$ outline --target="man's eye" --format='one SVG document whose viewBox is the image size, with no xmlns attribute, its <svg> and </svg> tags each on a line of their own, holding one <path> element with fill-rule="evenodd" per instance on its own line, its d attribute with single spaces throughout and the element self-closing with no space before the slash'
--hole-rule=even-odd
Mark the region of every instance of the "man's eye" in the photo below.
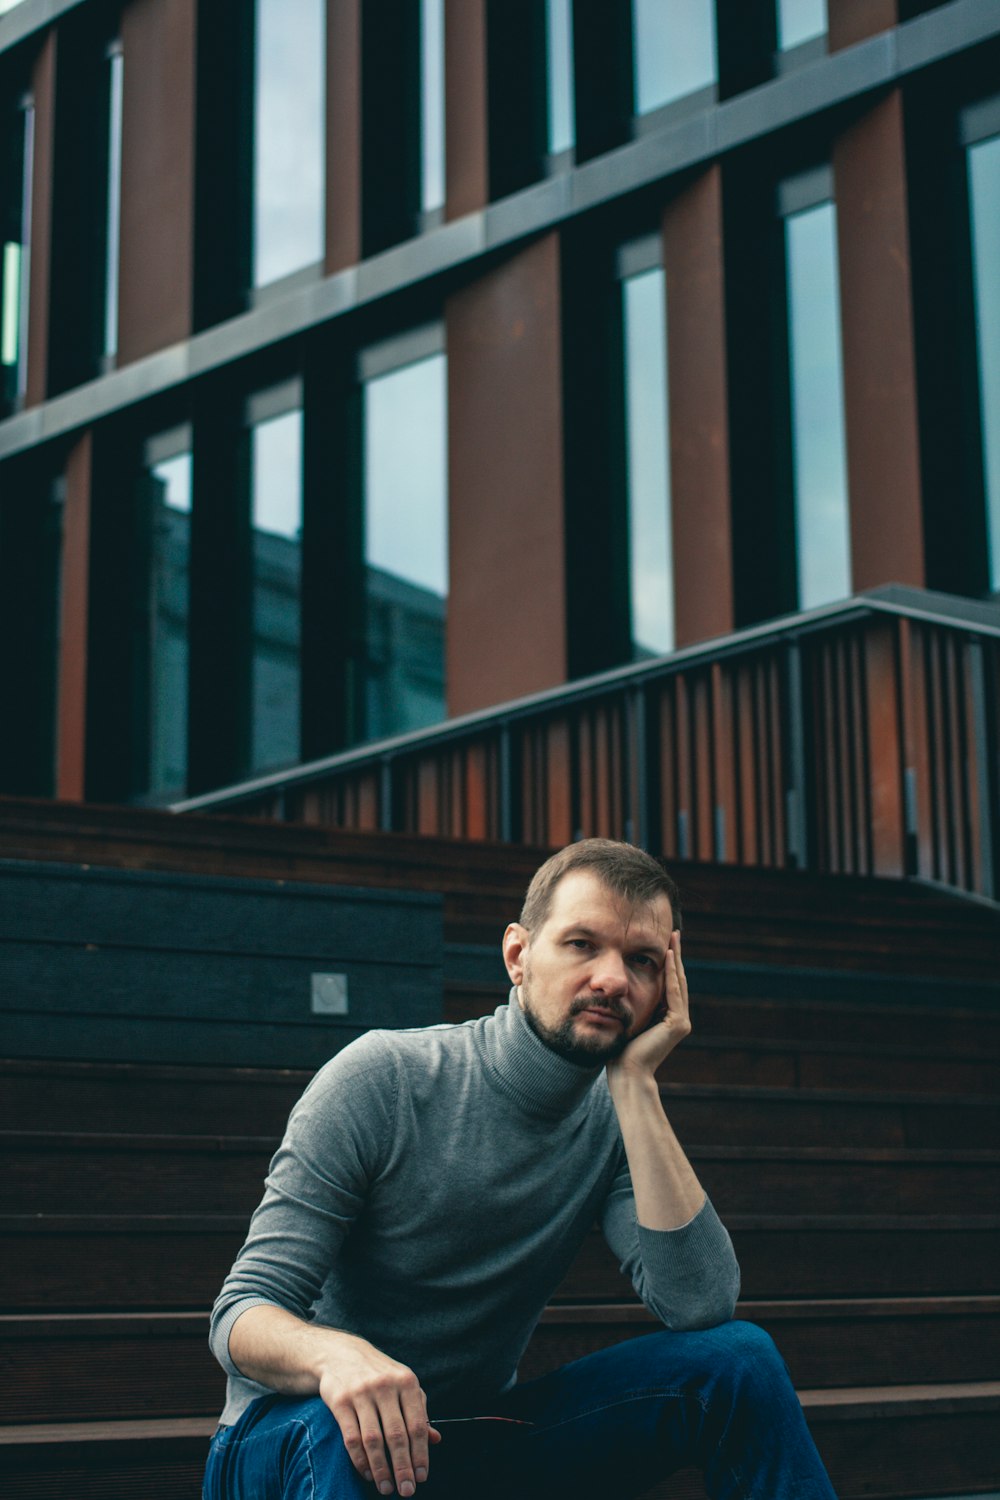
<svg viewBox="0 0 1000 1500">
<path fill-rule="evenodd" d="M 588 940 L 582 939 L 571 939 L 569 945 L 578 950 L 587 950 L 591 946 Z"/>
<path fill-rule="evenodd" d="M 654 966 L 654 962 L 652 956 L 647 954 L 637 954 L 632 957 L 632 963 L 638 967 L 650 968 Z"/>
</svg>

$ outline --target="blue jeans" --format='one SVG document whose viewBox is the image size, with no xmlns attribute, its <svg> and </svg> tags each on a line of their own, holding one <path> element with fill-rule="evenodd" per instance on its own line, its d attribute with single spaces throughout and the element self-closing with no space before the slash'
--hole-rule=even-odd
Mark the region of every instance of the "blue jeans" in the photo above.
<svg viewBox="0 0 1000 1500">
<path fill-rule="evenodd" d="M 432 1408 L 431 1421 L 442 1428 L 442 1442 L 431 1448 L 430 1478 L 416 1489 L 418 1500 L 515 1500 L 569 1496 L 574 1500 L 629 1500 L 680 1468 L 701 1468 L 710 1500 L 836 1500 L 807 1426 L 784 1364 L 768 1334 L 752 1324 L 736 1321 L 703 1331 L 655 1333 L 625 1341 L 514 1388 L 491 1403 L 489 1414 L 507 1421 L 448 1420 Z M 332 1416 L 319 1399 L 269 1396 L 256 1400 L 232 1427 L 219 1429 L 211 1444 L 203 1500 L 372 1500 L 378 1492 L 353 1469 Z"/>
</svg>

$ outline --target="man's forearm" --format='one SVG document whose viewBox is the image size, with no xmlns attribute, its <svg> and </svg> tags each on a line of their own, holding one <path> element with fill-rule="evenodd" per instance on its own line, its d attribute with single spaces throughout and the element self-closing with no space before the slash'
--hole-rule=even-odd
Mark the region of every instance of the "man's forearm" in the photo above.
<svg viewBox="0 0 1000 1500">
<path fill-rule="evenodd" d="M 354 1336 L 338 1330 L 307 1323 L 281 1307 L 270 1305 L 256 1305 L 247 1309 L 234 1323 L 229 1336 L 229 1355 L 240 1372 L 249 1378 L 284 1394 L 309 1395 L 318 1393 L 323 1369 L 336 1357 L 338 1346 L 346 1341 L 357 1342 Z"/>
<path fill-rule="evenodd" d="M 695 1217 L 705 1203 L 705 1193 L 664 1112 L 655 1077 L 650 1073 L 623 1071 L 612 1082 L 612 1095 L 627 1155 L 639 1225 L 652 1230 L 671 1230 L 681 1227 Z"/>
</svg>

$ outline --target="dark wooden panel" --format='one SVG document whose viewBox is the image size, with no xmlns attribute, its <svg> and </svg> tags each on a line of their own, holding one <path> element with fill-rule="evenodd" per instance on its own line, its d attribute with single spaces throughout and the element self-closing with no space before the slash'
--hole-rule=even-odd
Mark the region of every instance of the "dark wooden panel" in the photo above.
<svg viewBox="0 0 1000 1500">
<path fill-rule="evenodd" d="M 361 257 L 361 0 L 327 0 L 326 177 L 325 273 L 330 274 L 357 263 Z"/>
<path fill-rule="evenodd" d="M 78 802 L 84 798 L 87 694 L 92 458 L 92 437 L 88 430 L 79 437 L 68 456 L 65 472 L 66 494 L 63 534 L 58 671 L 57 744 L 57 796 Z"/>
</svg>

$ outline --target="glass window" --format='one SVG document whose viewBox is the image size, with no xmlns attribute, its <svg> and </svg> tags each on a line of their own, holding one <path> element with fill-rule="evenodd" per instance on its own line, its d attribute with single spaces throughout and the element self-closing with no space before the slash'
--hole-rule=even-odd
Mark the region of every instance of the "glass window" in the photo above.
<svg viewBox="0 0 1000 1500">
<path fill-rule="evenodd" d="M 989 585 L 992 591 L 1000 591 L 1000 135 L 971 146 L 968 153 L 976 332 L 980 394 L 980 410 L 989 561 Z"/>
<path fill-rule="evenodd" d="M 24 2 L 21 0 L 0 0 L 0 15 L 4 14 L 8 11 L 12 9 L 17 5 Z"/>
<path fill-rule="evenodd" d="M 443 207 L 445 198 L 444 41 L 444 0 L 421 0 L 421 133 L 422 149 L 421 172 L 421 206 L 424 212 L 433 212 Z"/>
<path fill-rule="evenodd" d="M 548 151 L 550 155 L 555 156 L 572 149 L 575 144 L 575 114 L 573 58 L 572 7 L 571 0 L 546 0 L 547 84 L 547 104 Z"/>
<path fill-rule="evenodd" d="M 849 524 L 841 349 L 836 210 L 830 201 L 789 214 L 784 221 L 787 276 L 787 302 L 790 369 L 793 476 L 799 606 L 807 609 L 848 595 L 851 590 Z"/>
<path fill-rule="evenodd" d="M 123 77 L 124 62 L 121 41 L 117 40 L 109 47 L 107 56 L 109 113 L 108 118 L 108 155 L 105 257 L 105 287 L 103 353 L 106 364 L 113 364 L 117 353 L 118 335 L 118 303 L 122 147 Z"/>
<path fill-rule="evenodd" d="M 828 29 L 827 10 L 827 0 L 778 0 L 777 11 L 778 46 L 783 52 L 826 33 Z"/>
<path fill-rule="evenodd" d="M 34 136 L 34 109 L 31 97 L 25 97 L 19 103 L 9 121 L 11 128 L 4 143 L 7 170 L 0 177 L 2 196 L 0 203 L 0 406 L 9 410 L 20 404 L 26 392 L 29 271 L 31 231 L 31 200 Z"/>
<path fill-rule="evenodd" d="M 251 703 L 251 770 L 263 771 L 300 760 L 301 559 L 303 506 L 302 473 L 303 420 L 300 406 L 255 422 L 251 428 L 251 512 L 253 561 Z"/>
<path fill-rule="evenodd" d="M 632 654 L 636 660 L 669 652 L 674 648 L 674 616 L 670 482 L 668 448 L 668 402 L 666 340 L 665 274 L 659 266 L 623 278 L 623 306 L 629 566 Z"/>
<path fill-rule="evenodd" d="M 253 243 L 254 247 L 254 285 L 260 287 L 322 260 L 324 251 L 325 186 L 325 0 L 256 0 L 255 134 Z"/>
<path fill-rule="evenodd" d="M 368 738 L 378 738 L 440 721 L 445 717 L 445 627 L 448 584 L 446 357 L 440 352 L 366 379 L 364 386 L 364 547 L 367 647 L 365 712 Z"/>
<path fill-rule="evenodd" d="M 636 115 L 648 113 L 686 95 L 714 84 L 717 76 L 714 0 L 633 0 L 634 107 Z"/>
<path fill-rule="evenodd" d="M 136 791 L 158 798 L 185 790 L 187 777 L 187 751 L 190 587 L 189 583 L 192 503 L 192 460 L 189 429 L 183 428 L 154 438 L 147 444 L 141 521 L 148 561 L 148 583 L 144 615 L 146 705 L 144 767 L 138 768 Z"/>
</svg>

